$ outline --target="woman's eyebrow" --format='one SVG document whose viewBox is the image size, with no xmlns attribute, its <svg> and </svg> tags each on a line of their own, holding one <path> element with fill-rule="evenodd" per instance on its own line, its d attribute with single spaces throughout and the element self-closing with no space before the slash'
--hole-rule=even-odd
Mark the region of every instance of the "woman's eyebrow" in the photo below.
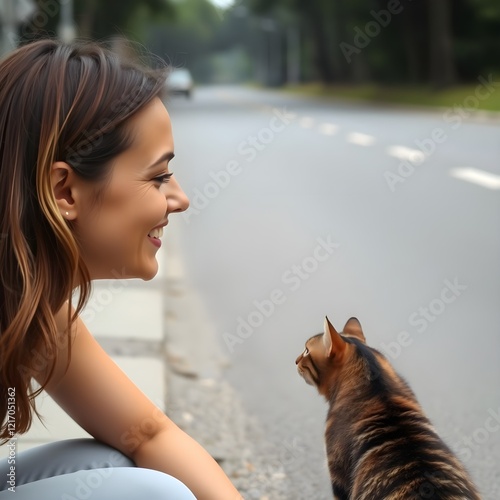
<svg viewBox="0 0 500 500">
<path fill-rule="evenodd" d="M 148 170 L 152 168 L 165 161 L 171 161 L 175 156 L 176 155 L 172 152 L 166 152 L 156 161 L 151 165 L 148 168 Z"/>
</svg>

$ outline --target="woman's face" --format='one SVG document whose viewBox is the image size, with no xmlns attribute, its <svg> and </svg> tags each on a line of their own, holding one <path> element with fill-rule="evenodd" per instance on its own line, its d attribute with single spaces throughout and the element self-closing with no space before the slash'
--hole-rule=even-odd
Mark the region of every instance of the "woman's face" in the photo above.
<svg viewBox="0 0 500 500">
<path fill-rule="evenodd" d="M 161 244 L 161 231 L 168 221 L 169 213 L 186 211 L 190 202 L 173 176 L 168 179 L 169 163 L 173 156 L 174 147 L 169 114 L 159 98 L 155 98 L 128 121 L 133 138 L 131 147 L 117 157 L 113 163 L 111 176 L 97 204 L 93 203 L 90 191 L 83 199 L 74 222 L 75 233 L 81 246 L 83 257 L 93 279 L 136 277 L 148 280 L 154 277 L 158 269 L 156 254 Z"/>
</svg>

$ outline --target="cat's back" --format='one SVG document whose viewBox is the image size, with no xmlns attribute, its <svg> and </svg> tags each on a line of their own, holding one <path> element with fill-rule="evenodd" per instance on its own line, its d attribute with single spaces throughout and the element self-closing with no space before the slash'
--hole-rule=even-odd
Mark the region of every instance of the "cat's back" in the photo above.
<svg viewBox="0 0 500 500">
<path fill-rule="evenodd" d="M 324 332 L 310 338 L 296 361 L 298 373 L 328 401 L 329 405 L 325 434 L 327 458 L 335 500 L 480 500 L 479 496 L 466 470 L 440 437 L 423 411 L 410 387 L 380 352 L 368 346 L 360 322 L 355 318 L 349 318 L 341 334 L 337 332 L 329 320 L 325 317 Z"/>
<path fill-rule="evenodd" d="M 479 500 L 479 496 L 462 465 L 439 436 L 423 412 L 415 409 L 414 402 L 395 398 L 378 407 L 384 412 L 368 412 L 362 416 L 353 448 L 355 476 L 352 487 L 351 499 L 362 500 L 388 499 L 397 500 L 423 499 L 436 500 Z"/>
<path fill-rule="evenodd" d="M 351 440 L 350 449 L 350 461 L 354 471 L 350 498 L 358 500 L 407 500 L 414 499 L 479 500 L 479 496 L 463 466 L 440 437 L 423 411 L 408 384 L 379 352 L 359 342 L 360 357 L 365 369 L 364 376 L 368 382 L 361 391 L 358 380 L 358 391 L 351 391 L 351 402 L 344 401 L 342 405 L 344 409 L 350 408 L 351 428 L 347 434 Z M 337 432 L 333 427 L 330 431 L 327 424 L 327 432 Z"/>
</svg>

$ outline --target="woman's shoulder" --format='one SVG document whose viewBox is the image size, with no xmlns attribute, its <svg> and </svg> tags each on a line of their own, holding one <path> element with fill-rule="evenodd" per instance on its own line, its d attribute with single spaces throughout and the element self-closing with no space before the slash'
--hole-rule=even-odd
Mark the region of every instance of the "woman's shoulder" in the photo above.
<svg viewBox="0 0 500 500">
<path fill-rule="evenodd" d="M 74 315 L 75 311 L 74 306 L 70 305 L 69 301 L 65 301 L 63 305 L 59 310 L 54 313 L 54 318 L 58 332 L 67 331 L 69 325 L 70 317 Z"/>
</svg>

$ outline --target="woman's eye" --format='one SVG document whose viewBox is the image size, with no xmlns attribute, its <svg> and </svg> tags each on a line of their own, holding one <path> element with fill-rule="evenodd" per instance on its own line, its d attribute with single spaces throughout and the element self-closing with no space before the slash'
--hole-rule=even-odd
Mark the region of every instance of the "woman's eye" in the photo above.
<svg viewBox="0 0 500 500">
<path fill-rule="evenodd" d="M 163 183 L 167 183 L 170 179 L 172 177 L 173 173 L 167 173 L 160 176 L 156 177 L 152 179 L 154 182 Z"/>
<path fill-rule="evenodd" d="M 307 356 L 309 353 L 309 352 L 308 348 L 305 348 L 303 355 L 303 356 Z"/>
</svg>

